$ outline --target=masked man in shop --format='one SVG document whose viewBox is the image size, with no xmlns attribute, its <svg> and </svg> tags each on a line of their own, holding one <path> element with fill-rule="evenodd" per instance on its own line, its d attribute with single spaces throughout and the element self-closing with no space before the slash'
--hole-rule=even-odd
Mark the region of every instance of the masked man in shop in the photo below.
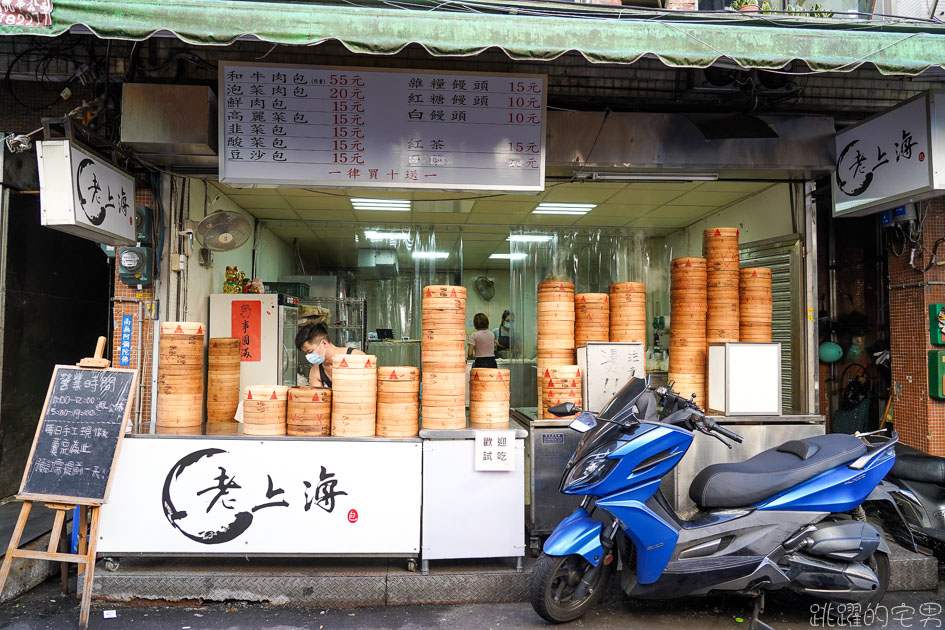
<svg viewBox="0 0 945 630">
<path fill-rule="evenodd" d="M 362 351 L 352 348 L 345 348 L 336 346 L 329 341 L 327 326 L 322 323 L 314 323 L 305 325 L 299 329 L 295 340 L 297 348 L 304 352 L 306 360 L 312 365 L 309 374 L 309 382 L 311 386 L 332 388 L 332 368 L 333 358 L 338 355 L 351 354 L 364 355 Z"/>
</svg>

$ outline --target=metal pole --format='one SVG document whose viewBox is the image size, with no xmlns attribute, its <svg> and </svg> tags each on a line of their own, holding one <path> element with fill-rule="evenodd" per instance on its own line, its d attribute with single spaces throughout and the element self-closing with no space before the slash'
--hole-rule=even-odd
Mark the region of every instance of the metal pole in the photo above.
<svg viewBox="0 0 945 630">
<path fill-rule="evenodd" d="M 808 413 L 820 414 L 820 388 L 817 349 L 819 316 L 818 307 L 818 276 L 817 272 L 818 262 L 817 239 L 817 209 L 814 194 L 816 186 L 813 181 L 808 181 L 803 184 L 804 214 L 804 232 L 805 290 L 806 322 L 805 367 L 807 388 L 806 389 L 806 409 Z"/>
</svg>

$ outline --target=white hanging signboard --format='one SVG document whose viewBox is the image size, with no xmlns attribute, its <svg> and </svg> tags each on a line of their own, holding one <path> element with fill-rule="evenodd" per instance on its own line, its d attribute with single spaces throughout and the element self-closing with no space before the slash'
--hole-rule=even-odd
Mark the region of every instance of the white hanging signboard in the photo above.
<svg viewBox="0 0 945 630">
<path fill-rule="evenodd" d="M 940 195 L 945 187 L 945 174 L 936 170 L 939 161 L 945 163 L 945 156 L 939 155 L 945 146 L 945 93 L 930 91 L 861 123 L 845 129 L 836 135 L 836 168 L 833 178 L 834 216 L 857 216 L 874 213 L 900 205 Z"/>
<path fill-rule="evenodd" d="M 475 434 L 474 471 L 515 471 L 515 431 L 489 430 L 477 430 Z"/>
<path fill-rule="evenodd" d="M 53 140 L 37 142 L 37 153 L 42 225 L 98 242 L 113 245 L 135 245 L 134 210 L 135 187 L 133 177 L 68 140 Z"/>
<path fill-rule="evenodd" d="M 544 191 L 546 95 L 545 75 L 467 73 L 223 62 L 219 65 L 220 181 L 227 184 L 242 185 L 525 191 Z"/>
</svg>

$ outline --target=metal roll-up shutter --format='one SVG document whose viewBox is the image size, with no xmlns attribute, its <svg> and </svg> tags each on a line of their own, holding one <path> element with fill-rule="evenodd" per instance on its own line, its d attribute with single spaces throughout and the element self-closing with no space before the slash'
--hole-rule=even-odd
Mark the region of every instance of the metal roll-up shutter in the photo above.
<svg viewBox="0 0 945 630">
<path fill-rule="evenodd" d="M 800 259 L 800 239 L 796 234 L 782 239 L 777 239 L 745 244 L 740 247 L 740 267 L 769 267 L 772 271 L 773 314 L 772 323 L 772 342 L 781 342 L 782 384 L 782 403 L 784 411 L 792 410 L 798 407 L 794 402 L 795 386 L 794 375 L 800 373 L 795 369 L 798 357 L 795 356 L 797 322 L 801 321 Z"/>
</svg>

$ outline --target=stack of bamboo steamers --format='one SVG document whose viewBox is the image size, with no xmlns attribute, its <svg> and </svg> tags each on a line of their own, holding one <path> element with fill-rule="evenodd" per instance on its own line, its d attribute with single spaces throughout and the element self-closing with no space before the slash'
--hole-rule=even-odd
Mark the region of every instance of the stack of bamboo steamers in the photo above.
<svg viewBox="0 0 945 630">
<path fill-rule="evenodd" d="M 538 284 L 537 305 L 537 358 L 538 380 L 538 418 L 549 417 L 545 407 L 544 384 L 551 377 L 550 368 L 575 365 L 575 296 L 573 283 L 559 278 L 552 277 Z"/>
<path fill-rule="evenodd" d="M 157 389 L 156 433 L 192 435 L 201 435 L 203 403 L 204 337 L 203 324 L 199 322 L 165 322 L 161 327 L 159 346 Z"/>
<path fill-rule="evenodd" d="M 244 391 L 243 408 L 243 434 L 254 436 L 282 436 L 287 434 L 287 417 L 288 387 L 271 385 L 256 385 L 247 387 Z"/>
<path fill-rule="evenodd" d="M 296 387 L 288 390 L 287 415 L 287 427 L 286 434 L 290 436 L 309 437 L 326 437 L 330 435 L 332 403 L 332 389 L 324 387 Z"/>
<path fill-rule="evenodd" d="M 611 284 L 609 297 L 610 309 L 610 317 L 609 338 L 610 342 L 633 342 L 646 343 L 646 293 L 645 284 L 640 282 L 623 282 Z"/>
<path fill-rule="evenodd" d="M 418 435 L 419 422 L 420 369 L 408 366 L 378 367 L 377 386 L 377 414 L 376 435 L 382 437 L 413 437 Z"/>
<path fill-rule="evenodd" d="M 362 355 L 344 354 L 333 357 L 332 366 L 332 402 L 331 435 L 338 437 L 374 437 L 376 432 L 378 377 L 376 355 Z"/>
<path fill-rule="evenodd" d="M 610 314 L 609 295 L 605 293 L 583 293 L 574 295 L 575 307 L 575 330 L 574 341 L 577 348 L 584 347 L 590 342 L 608 342 L 610 335 Z"/>
<path fill-rule="evenodd" d="M 208 347 L 207 407 L 207 418 L 206 435 L 236 434 L 238 425 L 235 416 L 240 398 L 240 344 L 238 338 L 210 338 Z"/>
<path fill-rule="evenodd" d="M 421 411 L 423 429 L 461 429 L 466 427 L 465 399 L 466 377 L 466 334 L 465 323 L 466 289 L 460 286 L 440 285 L 425 286 L 422 295 L 422 331 L 421 350 L 422 370 Z"/>
<path fill-rule="evenodd" d="M 670 381 L 675 381 L 675 389 L 685 396 L 696 394 L 696 404 L 706 405 L 706 357 L 708 344 L 732 342 L 771 342 L 771 270 L 766 268 L 739 269 L 738 228 L 710 228 L 703 232 L 703 258 L 679 258 L 672 261 L 671 280 L 671 306 Z"/>
<path fill-rule="evenodd" d="M 772 315 L 773 311 L 772 294 L 772 274 L 770 268 L 746 268 L 740 270 L 739 286 L 740 328 L 740 342 L 770 342 L 772 337 Z"/>
<path fill-rule="evenodd" d="M 510 370 L 506 369 L 478 368 L 472 368 L 470 375 L 470 384 L 469 409 L 470 425 L 474 428 L 508 428 L 509 419 L 510 383 Z"/>
<path fill-rule="evenodd" d="M 739 232 L 737 228 L 712 228 L 704 231 L 703 240 L 703 255 L 706 260 L 707 276 L 707 306 L 706 338 L 708 344 L 739 341 L 739 259 L 738 236 Z"/>
</svg>

